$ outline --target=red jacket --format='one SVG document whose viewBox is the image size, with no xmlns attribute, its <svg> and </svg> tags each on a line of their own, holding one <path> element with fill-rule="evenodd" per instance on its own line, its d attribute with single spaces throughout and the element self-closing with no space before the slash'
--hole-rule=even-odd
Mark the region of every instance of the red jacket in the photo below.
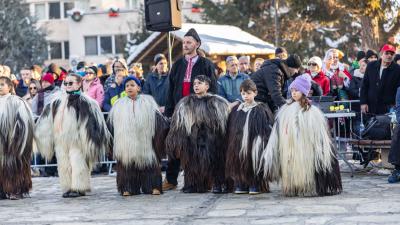
<svg viewBox="0 0 400 225">
<path fill-rule="evenodd" d="M 330 91 L 330 81 L 328 77 L 321 71 L 313 78 L 311 79 L 320 85 L 323 91 L 323 95 L 326 96 Z M 312 78 L 310 71 L 306 71 L 306 73 L 308 73 Z"/>
</svg>

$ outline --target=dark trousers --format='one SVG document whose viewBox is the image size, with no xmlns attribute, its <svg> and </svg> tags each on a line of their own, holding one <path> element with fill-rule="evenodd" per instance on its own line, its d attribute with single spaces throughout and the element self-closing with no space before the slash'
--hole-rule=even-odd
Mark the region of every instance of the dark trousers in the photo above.
<svg viewBox="0 0 400 225">
<path fill-rule="evenodd" d="M 388 162 L 392 164 L 397 167 L 400 167 L 400 126 L 399 122 L 396 126 L 396 127 L 393 134 L 391 143 L 391 147 L 388 158 Z"/>
<path fill-rule="evenodd" d="M 169 184 L 177 185 L 178 183 L 178 181 L 177 181 L 180 169 L 180 161 L 179 159 L 175 159 L 169 158 L 168 160 L 168 164 L 166 172 L 166 178 Z"/>
</svg>

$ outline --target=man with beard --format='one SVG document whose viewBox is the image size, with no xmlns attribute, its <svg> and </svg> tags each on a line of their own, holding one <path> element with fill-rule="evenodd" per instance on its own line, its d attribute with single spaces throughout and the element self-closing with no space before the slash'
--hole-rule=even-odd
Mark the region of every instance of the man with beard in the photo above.
<svg viewBox="0 0 400 225">
<path fill-rule="evenodd" d="M 209 60 L 199 55 L 197 51 L 201 44 L 201 40 L 196 30 L 192 28 L 185 35 L 183 39 L 183 50 L 184 56 L 179 59 L 173 64 L 168 78 L 169 84 L 164 116 L 171 117 L 177 104 L 182 98 L 194 93 L 193 86 L 194 78 L 198 75 L 204 75 L 210 79 L 209 92 L 215 94 L 217 91 L 217 81 L 213 63 Z M 163 191 L 168 190 L 175 189 L 177 185 L 177 180 L 180 168 L 180 163 L 179 159 L 169 159 L 165 182 L 163 184 Z"/>
</svg>

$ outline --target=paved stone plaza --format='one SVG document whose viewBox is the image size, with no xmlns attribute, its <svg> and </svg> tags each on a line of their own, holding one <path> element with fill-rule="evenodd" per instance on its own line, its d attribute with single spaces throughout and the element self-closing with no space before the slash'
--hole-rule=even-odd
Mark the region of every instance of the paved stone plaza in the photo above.
<svg viewBox="0 0 400 225">
<path fill-rule="evenodd" d="M 253 196 L 229 194 L 225 195 L 205 194 L 184 194 L 177 191 L 170 191 L 160 196 L 145 195 L 128 197 L 121 197 L 116 191 L 115 177 L 109 176 L 97 176 L 92 179 L 93 191 L 88 196 L 77 199 L 62 199 L 57 178 L 33 178 L 33 190 L 30 198 L 18 201 L 0 200 L 0 224 L 143 224 L 208 224 L 319 224 L 346 224 L 350 225 L 359 224 L 400 224 L 400 184 L 388 184 L 386 176 L 356 174 L 353 179 L 345 172 L 343 176 L 344 193 L 338 196 L 306 198 L 291 198 L 283 197 L 276 184 L 272 185 L 272 193 Z"/>
</svg>

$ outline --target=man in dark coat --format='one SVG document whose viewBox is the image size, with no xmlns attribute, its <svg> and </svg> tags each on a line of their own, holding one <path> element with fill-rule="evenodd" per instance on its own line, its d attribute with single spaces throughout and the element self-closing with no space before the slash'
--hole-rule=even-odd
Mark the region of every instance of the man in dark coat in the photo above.
<svg viewBox="0 0 400 225">
<path fill-rule="evenodd" d="M 209 92 L 215 94 L 217 93 L 217 80 L 213 63 L 208 59 L 198 55 L 197 50 L 201 44 L 201 40 L 195 29 L 191 28 L 185 35 L 183 39 L 183 50 L 184 56 L 176 61 L 172 66 L 169 76 L 169 87 L 167 95 L 167 99 L 165 109 L 165 116 L 171 117 L 174 111 L 176 104 L 184 97 L 194 93 L 193 86 L 194 78 L 198 75 L 205 75 L 211 79 Z M 168 166 L 166 173 L 166 179 L 163 185 L 163 190 L 168 190 L 175 189 L 177 185 L 177 180 L 180 168 L 180 163 L 179 159 L 169 159 Z"/>
<path fill-rule="evenodd" d="M 393 57 L 395 53 L 395 47 L 387 44 L 381 49 L 381 59 L 368 64 L 363 80 L 360 93 L 360 97 L 361 111 L 364 113 L 378 114 L 377 115 L 388 113 L 391 107 L 395 106 L 395 100 L 397 88 L 400 86 L 400 66 L 393 62 Z"/>
<path fill-rule="evenodd" d="M 283 96 L 288 96 L 284 92 L 284 86 L 286 81 L 292 76 L 297 73 L 301 65 L 301 60 L 299 56 L 294 53 L 285 60 L 277 59 L 266 60 L 258 71 L 255 72 L 250 76 L 257 86 L 258 94 L 255 98 L 255 100 L 260 102 L 267 103 L 271 109 L 271 110 L 276 111 L 278 108 L 286 103 L 286 98 Z"/>
</svg>

